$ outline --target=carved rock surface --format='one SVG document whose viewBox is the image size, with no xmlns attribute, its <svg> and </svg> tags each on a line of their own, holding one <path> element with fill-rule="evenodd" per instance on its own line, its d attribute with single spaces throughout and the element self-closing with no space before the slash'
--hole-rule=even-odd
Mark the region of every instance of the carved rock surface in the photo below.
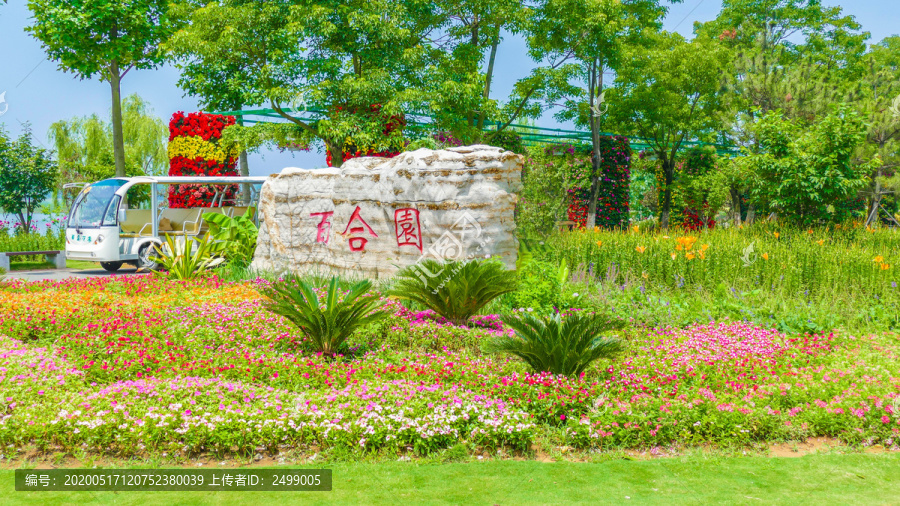
<svg viewBox="0 0 900 506">
<path fill-rule="evenodd" d="M 521 185 L 522 156 L 495 147 L 476 145 L 439 150 L 422 149 L 403 153 L 392 159 L 369 157 L 348 160 L 341 168 L 311 169 L 288 168 L 266 180 L 260 194 L 260 230 L 253 268 L 280 273 L 286 272 L 336 274 L 351 278 L 370 278 L 389 277 L 405 266 L 416 264 L 422 258 L 446 259 L 499 258 L 511 269 L 515 264 L 518 244 L 515 235 L 514 208 Z"/>
</svg>

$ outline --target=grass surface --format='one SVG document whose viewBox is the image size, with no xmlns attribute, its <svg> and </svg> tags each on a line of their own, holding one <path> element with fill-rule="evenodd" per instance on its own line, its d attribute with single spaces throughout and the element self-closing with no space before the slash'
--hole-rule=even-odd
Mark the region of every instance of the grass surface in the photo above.
<svg viewBox="0 0 900 506">
<path fill-rule="evenodd" d="M 20 262 L 16 261 L 11 263 L 11 271 L 25 271 L 36 270 L 55 269 L 55 264 L 44 261 L 24 261 Z M 93 269 L 100 269 L 100 264 L 95 262 L 67 260 L 66 267 L 70 269 L 82 270 Z"/>
<path fill-rule="evenodd" d="M 644 461 L 612 460 L 599 463 L 543 463 L 532 461 L 492 461 L 469 463 L 421 465 L 414 463 L 344 463 L 324 466 L 334 470 L 333 492 L 210 492 L 101 493 L 91 492 L 64 493 L 60 492 L 34 493 L 15 492 L 13 470 L 0 471 L 0 496 L 3 504 L 139 504 L 146 505 L 282 503 L 329 504 L 614 504 L 705 504 L 716 503 L 739 504 L 783 503 L 800 504 L 900 504 L 900 455 L 827 454 L 793 458 L 737 457 L 690 457 Z"/>
</svg>

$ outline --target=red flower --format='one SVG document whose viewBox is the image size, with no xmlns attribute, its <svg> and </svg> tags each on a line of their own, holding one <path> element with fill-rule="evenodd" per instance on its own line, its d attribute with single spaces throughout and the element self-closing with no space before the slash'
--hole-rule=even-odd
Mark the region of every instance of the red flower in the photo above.
<svg viewBox="0 0 900 506">
<path fill-rule="evenodd" d="M 217 144 L 225 127 L 235 124 L 236 120 L 231 116 L 213 115 L 195 111 L 186 115 L 181 110 L 172 115 L 169 125 L 170 131 L 169 142 L 180 136 L 197 136 L 208 142 Z M 189 159 L 182 157 L 175 157 L 170 160 L 169 176 L 237 176 L 236 159 L 232 156 L 223 163 L 199 158 Z M 225 200 L 233 199 L 238 187 L 232 185 L 216 185 L 212 186 L 190 185 L 181 185 L 181 188 L 170 187 L 169 202 L 170 207 L 207 207 L 215 195 L 215 188 L 225 192 Z"/>
</svg>

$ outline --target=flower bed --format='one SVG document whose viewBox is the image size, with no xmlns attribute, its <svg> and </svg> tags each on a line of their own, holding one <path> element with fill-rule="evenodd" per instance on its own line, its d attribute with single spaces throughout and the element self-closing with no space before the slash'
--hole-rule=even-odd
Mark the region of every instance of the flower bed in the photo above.
<svg viewBox="0 0 900 506">
<path fill-rule="evenodd" d="M 409 451 L 426 453 L 464 441 L 476 447 L 524 449 L 551 436 L 577 448 L 642 448 L 678 444 L 742 445 L 779 439 L 830 435 L 851 443 L 896 445 L 900 430 L 900 375 L 896 370 L 900 341 L 895 333 L 861 338 L 838 334 L 791 336 L 745 323 L 722 322 L 637 332 L 620 361 L 600 363 L 578 379 L 529 372 L 519 360 L 481 354 L 480 341 L 493 333 L 508 331 L 494 317 L 483 317 L 479 328 L 458 329 L 429 312 L 410 311 L 388 298 L 394 313 L 385 321 L 353 337 L 349 354 L 334 361 L 304 350 L 303 338 L 287 323 L 263 310 L 253 284 L 227 284 L 215 279 L 178 283 L 145 276 L 26 284 L 19 282 L 0 286 L 0 408 L 0 444 L 72 451 L 79 448 L 123 456 L 162 453 L 281 451 L 286 448 Z"/>
</svg>

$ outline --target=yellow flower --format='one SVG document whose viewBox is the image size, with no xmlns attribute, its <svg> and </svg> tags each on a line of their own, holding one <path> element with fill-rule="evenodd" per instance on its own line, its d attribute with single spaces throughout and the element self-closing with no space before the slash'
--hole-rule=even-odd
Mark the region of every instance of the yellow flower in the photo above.
<svg viewBox="0 0 900 506">
<path fill-rule="evenodd" d="M 636 225 L 632 227 L 632 228 L 635 233 L 639 232 L 639 226 Z"/>
<path fill-rule="evenodd" d="M 688 259 L 686 260 L 691 260 L 695 258 L 696 256 L 692 253 L 686 253 L 685 256 Z"/>
<path fill-rule="evenodd" d="M 602 241 L 596 241 L 597 246 L 600 247 L 602 246 Z"/>
<path fill-rule="evenodd" d="M 873 259 L 873 262 L 877 263 L 881 263 L 885 260 L 884 259 L 880 254 Z"/>
<path fill-rule="evenodd" d="M 648 279 L 649 277 L 648 273 L 645 270 L 643 273 L 642 271 L 642 276 L 644 279 Z"/>
<path fill-rule="evenodd" d="M 880 266 L 881 270 L 888 270 L 890 267 L 890 265 L 885 263 L 882 263 Z"/>
<path fill-rule="evenodd" d="M 704 252 L 709 248 L 709 244 L 703 244 L 700 249 Z"/>
<path fill-rule="evenodd" d="M 764 260 L 768 261 L 769 257 L 768 253 L 763 253 L 763 255 L 762 256 Z"/>
<path fill-rule="evenodd" d="M 825 239 L 816 241 L 820 246 L 824 244 L 824 240 Z"/>
<path fill-rule="evenodd" d="M 811 229 L 809 229 L 808 232 L 808 234 L 812 235 L 813 234 L 813 230 Z"/>
<path fill-rule="evenodd" d="M 678 244 L 680 245 L 676 245 L 675 249 L 678 251 L 682 251 L 683 249 L 682 245 Z"/>
<path fill-rule="evenodd" d="M 594 228 L 594 232 L 597 233 L 601 232 L 600 231 L 600 227 L 599 226 L 595 226 Z"/>
<path fill-rule="evenodd" d="M 701 259 L 705 259 L 706 253 L 705 254 L 705 250 L 702 249 L 699 251 L 699 255 Z"/>
<path fill-rule="evenodd" d="M 780 233 L 778 232 L 774 232 L 774 235 L 777 240 L 780 236 Z"/>
<path fill-rule="evenodd" d="M 738 229 L 743 229 L 743 225 L 741 224 L 739 224 L 738 227 Z"/>
<path fill-rule="evenodd" d="M 677 258 L 677 253 L 672 252 L 671 257 L 673 260 Z"/>
<path fill-rule="evenodd" d="M 675 248 L 680 251 L 682 246 L 685 251 L 690 251 L 698 238 L 691 236 L 685 236 L 676 239 L 680 247 Z"/>
<path fill-rule="evenodd" d="M 637 246 L 636 249 L 636 251 L 642 254 L 645 252 L 646 248 L 642 246 Z"/>
<path fill-rule="evenodd" d="M 227 153 L 211 142 L 204 141 L 201 137 L 195 136 L 178 136 L 168 143 L 168 157 L 171 159 L 179 156 L 190 159 L 201 158 L 205 160 L 214 161 L 221 163 L 225 161 L 229 157 L 235 155 L 232 153 Z"/>
</svg>

